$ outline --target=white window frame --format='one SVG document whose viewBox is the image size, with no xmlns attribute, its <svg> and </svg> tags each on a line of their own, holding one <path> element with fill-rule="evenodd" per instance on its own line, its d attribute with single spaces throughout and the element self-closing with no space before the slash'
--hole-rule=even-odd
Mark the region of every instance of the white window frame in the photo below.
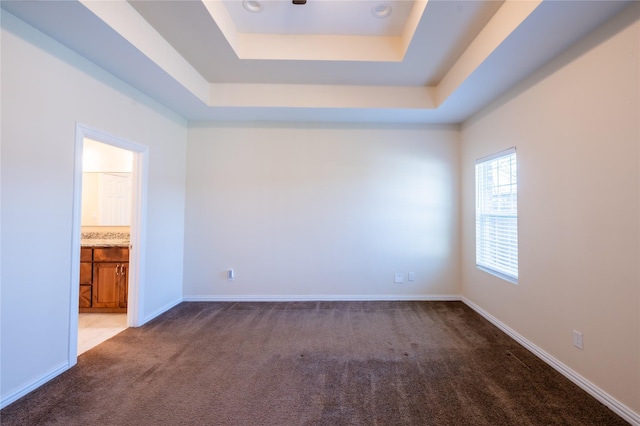
<svg viewBox="0 0 640 426">
<path fill-rule="evenodd" d="M 516 148 L 511 148 L 476 160 L 475 165 L 476 195 L 476 266 L 480 269 L 516 284 L 518 283 L 518 224 L 517 201 L 517 165 Z"/>
</svg>

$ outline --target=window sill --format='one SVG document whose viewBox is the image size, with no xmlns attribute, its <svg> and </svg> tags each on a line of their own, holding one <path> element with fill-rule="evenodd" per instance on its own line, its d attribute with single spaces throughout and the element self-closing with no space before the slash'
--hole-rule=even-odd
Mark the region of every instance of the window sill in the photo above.
<svg viewBox="0 0 640 426">
<path fill-rule="evenodd" d="M 479 265 L 475 265 L 478 269 L 490 274 L 507 281 L 513 284 L 518 284 L 518 279 L 504 274 L 494 270 Z"/>
</svg>

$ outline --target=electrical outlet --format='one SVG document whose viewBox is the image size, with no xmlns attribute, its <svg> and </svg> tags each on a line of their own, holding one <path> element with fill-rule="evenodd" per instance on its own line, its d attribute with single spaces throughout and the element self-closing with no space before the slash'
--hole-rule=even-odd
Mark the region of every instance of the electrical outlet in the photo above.
<svg viewBox="0 0 640 426">
<path fill-rule="evenodd" d="M 408 281 L 414 281 L 415 279 L 415 273 L 413 272 L 408 272 Z"/>
<path fill-rule="evenodd" d="M 573 345 L 577 348 L 583 350 L 583 334 L 575 330 L 573 330 Z"/>
<path fill-rule="evenodd" d="M 230 281 L 234 281 L 235 277 L 235 273 L 233 269 L 229 269 L 227 273 L 227 280 Z"/>
<path fill-rule="evenodd" d="M 400 283 L 404 282 L 404 275 L 401 273 L 396 273 L 395 276 L 395 283 Z"/>
</svg>

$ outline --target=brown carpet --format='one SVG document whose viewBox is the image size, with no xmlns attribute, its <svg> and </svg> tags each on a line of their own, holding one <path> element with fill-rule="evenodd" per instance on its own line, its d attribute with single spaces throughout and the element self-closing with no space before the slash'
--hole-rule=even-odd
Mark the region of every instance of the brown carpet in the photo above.
<svg viewBox="0 0 640 426">
<path fill-rule="evenodd" d="M 78 365 L 1 411 L 1 425 L 376 425 L 626 425 L 623 420 L 460 302 L 300 302 L 278 303 L 197 303 L 183 303 L 141 328 L 131 328 L 79 357 Z"/>
</svg>

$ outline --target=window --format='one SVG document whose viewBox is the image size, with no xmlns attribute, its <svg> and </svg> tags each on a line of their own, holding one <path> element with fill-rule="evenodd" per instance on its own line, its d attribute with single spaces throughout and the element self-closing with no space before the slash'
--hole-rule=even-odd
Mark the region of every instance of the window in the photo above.
<svg viewBox="0 0 640 426">
<path fill-rule="evenodd" d="M 476 264 L 479 268 L 517 284 L 518 276 L 518 243 L 517 220 L 517 165 L 515 147 L 476 161 L 475 169 L 476 173 Z"/>
</svg>

